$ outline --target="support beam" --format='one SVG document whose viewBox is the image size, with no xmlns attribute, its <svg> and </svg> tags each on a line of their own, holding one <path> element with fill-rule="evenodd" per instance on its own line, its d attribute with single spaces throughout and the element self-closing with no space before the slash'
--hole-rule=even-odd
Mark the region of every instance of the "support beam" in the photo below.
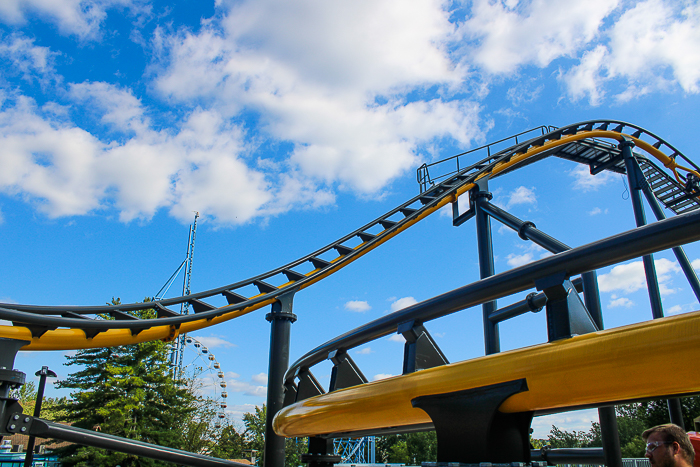
<svg viewBox="0 0 700 467">
<path fill-rule="evenodd" d="M 532 412 L 516 413 L 503 413 L 498 410 L 499 406 L 512 395 L 528 390 L 525 379 L 511 381 L 457 392 L 417 397 L 411 401 L 412 405 L 425 411 L 430 417 L 436 430 L 438 445 L 437 462 L 477 464 L 484 462 L 499 463 L 530 462 L 529 430 L 533 415 Z"/>
<path fill-rule="evenodd" d="M 646 220 L 640 193 L 646 181 L 640 168 L 636 160 L 633 155 L 632 150 L 634 143 L 629 140 L 624 140 L 619 144 L 625 163 L 630 189 L 630 197 L 632 201 L 635 216 L 635 220 L 638 227 L 646 225 Z M 653 257 L 654 256 L 650 254 L 643 257 L 643 262 L 653 318 L 658 319 L 664 317 L 658 282 Z M 669 414 L 671 422 L 683 427 L 684 425 L 679 399 L 668 399 Z"/>
<path fill-rule="evenodd" d="M 477 186 L 476 191 L 469 195 L 473 197 L 475 213 L 478 251 L 480 272 L 480 278 L 483 279 L 495 275 L 490 219 L 489 215 L 483 208 L 484 203 L 492 199 L 492 195 L 488 191 L 488 180 L 484 178 L 477 182 Z M 500 352 L 500 340 L 498 327 L 498 323 L 490 321 L 489 317 L 497 308 L 497 300 L 491 300 L 483 303 L 482 307 L 485 353 L 488 355 Z"/>
<path fill-rule="evenodd" d="M 641 185 L 640 181 L 644 179 L 640 169 L 632 153 L 633 142 L 629 140 L 624 140 L 619 145 L 625 162 L 630 190 L 630 196 L 633 206 L 636 224 L 639 227 L 646 225 L 646 220 L 644 210 L 640 193 L 641 189 Z M 643 256 L 643 260 L 653 318 L 656 319 L 663 317 L 663 312 L 658 282 L 652 254 Z"/>
<path fill-rule="evenodd" d="M 272 421 L 275 415 L 284 406 L 284 376 L 289 364 L 289 357 L 291 326 L 297 318 L 292 312 L 294 292 L 279 297 L 277 301 L 272 304 L 272 311 L 265 316 L 271 324 L 270 345 L 266 417 L 264 467 L 284 467 L 285 461 L 285 439 L 277 435 L 272 428 Z"/>
<path fill-rule="evenodd" d="M 672 249 L 686 278 L 698 301 L 700 301 L 700 281 L 685 253 L 683 246 L 673 247 Z M 666 217 L 659 203 L 646 180 L 641 180 L 640 183 L 642 190 L 657 220 L 664 220 Z"/>
</svg>

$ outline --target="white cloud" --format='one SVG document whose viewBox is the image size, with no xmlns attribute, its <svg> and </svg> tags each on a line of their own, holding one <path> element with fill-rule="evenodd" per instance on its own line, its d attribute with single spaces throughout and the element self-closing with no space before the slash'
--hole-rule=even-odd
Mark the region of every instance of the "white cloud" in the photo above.
<svg viewBox="0 0 700 467">
<path fill-rule="evenodd" d="M 507 255 L 507 264 L 512 267 L 516 267 L 521 266 L 530 262 L 533 260 L 533 255 L 530 253 L 526 253 L 519 255 L 515 254 L 511 254 Z"/>
<path fill-rule="evenodd" d="M 391 304 L 390 308 L 391 312 L 394 312 L 415 304 L 419 302 L 412 296 L 409 296 L 398 299 Z"/>
<path fill-rule="evenodd" d="M 670 2 L 659 0 L 649 0 L 637 3 L 632 9 L 625 12 L 611 31 L 610 47 L 611 51 L 610 72 L 612 76 L 624 75 L 634 82 L 655 82 L 663 86 L 663 72 L 669 70 L 678 84 L 687 92 L 697 93 L 700 73 L 700 5 L 696 3 Z"/>
<path fill-rule="evenodd" d="M 629 299 L 625 297 L 616 297 L 614 295 L 608 305 L 609 308 L 622 307 L 628 308 L 634 305 L 634 302 L 633 302 Z"/>
<path fill-rule="evenodd" d="M 533 437 L 537 439 L 546 439 L 551 430 L 552 426 L 556 426 L 559 428 L 563 428 L 569 431 L 583 431 L 588 432 L 592 426 L 592 422 L 598 422 L 599 418 L 597 409 L 585 409 L 583 410 L 554 414 L 534 418 L 532 423 L 533 433 Z"/>
<path fill-rule="evenodd" d="M 267 382 L 268 378 L 266 373 L 258 373 L 260 374 L 253 375 L 252 380 L 254 382 L 261 385 L 267 385 Z"/>
<path fill-rule="evenodd" d="M 393 0 L 319 3 L 308 0 L 291 4 L 277 0 L 251 2 L 217 2 L 217 14 L 203 23 L 198 32 L 157 27 L 150 45 L 156 59 L 145 75 L 146 84 L 178 111 L 171 127 L 162 129 L 148 118 L 161 110 L 147 107 L 131 89 L 98 82 L 68 83 L 60 95 L 71 102 L 64 106 L 52 101 L 41 110 L 23 96 L 0 115 L 0 136 L 6 144 L 1 155 L 11 161 L 11 171 L 0 178 L 0 189 L 29 201 L 48 217 L 79 215 L 117 209 L 120 220 L 149 219 L 160 209 L 186 222 L 194 209 L 221 224 L 239 224 L 297 209 L 312 209 L 334 203 L 336 190 L 350 191 L 361 196 L 379 194 L 391 181 L 417 166 L 438 140 L 448 139 L 463 147 L 483 138 L 480 103 L 457 94 L 467 71 L 455 63 L 449 50 L 455 38 L 449 12 L 438 0 Z M 58 23 L 64 33 L 94 39 L 109 9 L 117 6 L 134 18 L 151 13 L 141 0 L 60 0 L 50 7 L 40 0 L 6 3 L 0 16 L 18 24 L 36 16 Z M 16 55 L 26 69 L 53 71 L 49 51 L 19 37 L 0 53 Z M 265 160 L 254 156 L 260 142 L 282 143 L 291 149 Z M 260 119 L 250 135 L 240 124 L 242 112 L 255 113 Z M 70 121 L 70 116 L 88 113 L 91 124 L 80 127 Z M 408 99 L 410 92 L 436 89 L 423 99 Z"/>
<path fill-rule="evenodd" d="M 607 32 L 607 43 L 599 45 L 583 54 L 579 64 L 570 70 L 560 74 L 572 99 L 577 100 L 588 94 L 591 105 L 599 105 L 605 94 L 605 87 L 620 77 L 626 81 L 626 87 L 614 98 L 621 103 L 646 94 L 654 90 L 669 90 L 676 84 L 687 93 L 700 92 L 700 5 L 694 2 L 675 2 L 660 0 L 649 0 L 635 3 L 633 7 L 626 10 Z"/>
<path fill-rule="evenodd" d="M 25 37 L 20 34 L 13 34 L 0 42 L 0 55 L 6 62 L 8 66 L 4 67 L 4 74 L 10 74 L 21 73 L 24 80 L 34 75 L 41 80 L 45 77 L 54 75 L 54 60 L 56 53 L 51 51 L 48 47 L 36 46 L 34 39 Z"/>
<path fill-rule="evenodd" d="M 266 387 L 267 383 L 267 378 L 265 374 L 254 375 L 249 382 L 240 380 L 240 375 L 230 372 L 226 374 L 227 389 L 225 389 L 229 392 L 243 393 L 245 395 L 259 397 L 265 397 L 267 389 Z"/>
<path fill-rule="evenodd" d="M 370 347 L 365 347 L 363 348 L 355 351 L 355 354 L 360 355 L 368 355 L 374 352 L 372 350 Z"/>
<path fill-rule="evenodd" d="M 683 312 L 683 307 L 679 305 L 675 305 L 666 310 L 665 311 L 665 315 L 671 315 L 678 314 Z"/>
<path fill-rule="evenodd" d="M 575 179 L 574 181 L 573 188 L 584 192 L 595 191 L 599 188 L 608 184 L 615 179 L 615 174 L 608 171 L 601 172 L 595 175 L 591 175 L 589 167 L 578 163 L 569 173 Z"/>
<path fill-rule="evenodd" d="M 35 15 L 57 26 L 59 31 L 65 35 L 74 35 L 82 39 L 96 39 L 99 35 L 99 30 L 102 23 L 106 18 L 108 9 L 116 7 L 131 10 L 131 14 L 148 14 L 151 9 L 144 2 L 136 0 L 3 0 L 0 4 L 0 21 L 11 24 L 19 24 L 26 23 Z"/>
<path fill-rule="evenodd" d="M 590 104 L 595 106 L 600 104 L 605 94 L 602 88 L 604 79 L 601 73 L 608 54 L 607 48 L 602 45 L 598 45 L 595 49 L 585 52 L 581 59 L 580 64 L 565 72 L 560 71 L 560 78 L 566 85 L 573 100 L 576 101 L 588 94 Z"/>
<path fill-rule="evenodd" d="M 226 408 L 225 413 L 231 417 L 237 423 L 242 423 L 243 417 L 246 413 L 255 413 L 256 404 L 238 404 L 236 405 L 230 405 Z"/>
<path fill-rule="evenodd" d="M 363 313 L 371 309 L 371 307 L 367 301 L 362 301 L 354 300 L 352 301 L 348 301 L 344 306 L 345 309 L 354 312 L 358 312 Z"/>
<path fill-rule="evenodd" d="M 462 76 L 445 51 L 453 27 L 440 3 L 432 0 L 413 0 L 408 4 L 391 0 L 343 3 L 295 2 L 293 6 L 276 0 L 255 2 L 244 2 L 223 10 L 226 14 L 221 23 L 212 23 L 197 34 L 160 35 L 168 60 L 158 71 L 156 85 L 162 94 L 180 102 L 199 102 L 203 99 L 226 115 L 233 115 L 246 107 L 260 112 L 264 129 L 273 138 L 290 142 L 294 145 L 289 161 L 305 175 L 327 184 L 338 183 L 339 187 L 367 194 L 381 190 L 387 183 L 418 163 L 420 150 L 434 139 L 453 138 L 463 146 L 480 137 L 478 104 L 466 100 L 456 101 L 440 98 L 406 102 L 405 93 L 419 86 L 455 86 Z"/>
<path fill-rule="evenodd" d="M 374 375 L 374 376 L 372 380 L 375 381 L 376 381 L 389 378 L 394 376 L 396 375 L 390 374 L 381 373 Z"/>
<path fill-rule="evenodd" d="M 540 259 L 552 254 L 534 242 L 523 243 L 522 241 L 518 241 L 514 246 L 523 253 L 511 253 L 506 256 L 506 261 L 509 266 L 516 267 L 532 262 L 537 255 Z"/>
<path fill-rule="evenodd" d="M 513 87 L 508 89 L 506 96 L 515 107 L 520 106 L 524 104 L 528 104 L 537 100 L 546 87 L 542 84 L 537 84 L 541 81 L 533 77 L 532 79 L 528 81 L 524 80 L 520 81 Z"/>
<path fill-rule="evenodd" d="M 228 348 L 237 347 L 237 345 L 226 340 L 218 336 L 194 336 L 201 344 L 209 349 L 217 348 L 219 347 L 224 348 Z"/>
<path fill-rule="evenodd" d="M 534 187 L 528 188 L 524 186 L 520 186 L 511 192 L 506 203 L 506 208 L 510 208 L 514 206 L 523 204 L 528 205 L 536 206 L 537 200 L 534 190 L 536 189 Z"/>
<path fill-rule="evenodd" d="M 598 275 L 599 288 L 603 292 L 621 291 L 625 293 L 631 293 L 646 287 L 646 280 L 642 261 L 635 261 L 630 263 L 618 265 L 612 268 L 609 273 Z M 677 263 L 663 258 L 654 261 L 661 294 L 667 295 L 675 291 L 669 287 L 671 279 L 671 273 L 679 273 L 681 270 Z"/>
<path fill-rule="evenodd" d="M 700 258 L 696 259 L 691 262 L 691 266 L 697 271 L 700 271 Z"/>
<path fill-rule="evenodd" d="M 390 336 L 388 340 L 392 342 L 405 343 L 406 341 L 402 334 L 394 334 Z"/>
<path fill-rule="evenodd" d="M 479 66 L 490 73 L 514 73 L 518 67 L 530 64 L 543 67 L 560 57 L 574 56 L 578 50 L 596 38 L 606 16 L 616 8 L 618 0 L 575 1 L 567 3 L 567 7 L 563 8 L 554 0 L 536 0 L 513 5 L 485 0 L 480 0 L 472 3 L 471 16 L 460 28 L 462 35 L 471 42 L 469 46 L 469 57 Z"/>
<path fill-rule="evenodd" d="M 175 133 L 153 129 L 140 102 L 130 92 L 102 83 L 75 85 L 70 90 L 74 99 L 99 114 L 105 125 L 127 131 L 132 135 L 123 141 L 106 143 L 52 113 L 40 110 L 27 98 L 18 98 L 14 106 L 0 112 L 0 153 L 4 169 L 0 175 L 0 190 L 30 200 L 48 217 L 80 215 L 95 211 L 116 208 L 122 221 L 151 218 L 158 209 L 165 208 L 175 217 L 187 223 L 194 209 L 222 224 L 242 224 L 257 216 L 273 215 L 290 208 L 316 207 L 333 202 L 333 196 L 323 190 L 315 191 L 291 173 L 280 174 L 248 167 L 248 152 L 241 129 L 224 120 L 218 112 L 201 110 L 190 113 Z M 281 181 L 273 190 L 271 180 Z"/>
<path fill-rule="evenodd" d="M 588 210 L 588 214 L 592 216 L 598 215 L 601 214 L 608 214 L 608 209 L 602 210 L 601 208 L 597 207 L 596 207 L 589 211 Z"/>
</svg>

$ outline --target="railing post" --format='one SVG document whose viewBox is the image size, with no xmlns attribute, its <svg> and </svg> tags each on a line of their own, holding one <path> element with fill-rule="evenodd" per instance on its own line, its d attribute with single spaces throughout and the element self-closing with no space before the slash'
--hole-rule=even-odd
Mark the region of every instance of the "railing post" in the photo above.
<svg viewBox="0 0 700 467">
<path fill-rule="evenodd" d="M 471 194 L 474 198 L 474 203 L 480 273 L 480 278 L 482 279 L 495 275 L 493 252 L 490 218 L 488 213 L 481 207 L 482 203 L 487 202 L 492 199 L 492 195 L 488 190 L 488 182 L 485 178 L 478 181 L 476 191 Z M 491 321 L 489 317 L 497 308 L 497 301 L 493 300 L 482 304 L 485 352 L 488 355 L 500 352 L 500 341 L 499 337 L 498 324 Z"/>
<path fill-rule="evenodd" d="M 56 373 L 49 369 L 48 366 L 43 366 L 41 370 L 37 371 L 34 375 L 40 376 L 40 380 L 38 389 L 33 416 L 36 418 L 40 417 L 47 376 L 56 377 Z M 31 435 L 28 440 L 25 457 L 24 467 L 32 467 L 35 441 L 35 436 Z"/>
<path fill-rule="evenodd" d="M 645 182 L 644 177 L 638 164 L 632 153 L 633 142 L 629 140 L 624 140 L 619 144 L 625 163 L 630 189 L 630 195 L 633 205 L 636 223 L 638 227 L 646 225 L 646 221 L 641 196 L 642 186 Z M 658 282 L 653 259 L 653 255 L 645 255 L 643 258 L 646 280 L 648 288 L 653 318 L 656 319 L 664 317 Z M 679 399 L 668 399 L 669 415 L 671 422 L 676 424 L 684 428 L 684 423 Z"/>
<path fill-rule="evenodd" d="M 266 315 L 266 319 L 271 323 L 270 346 L 268 378 L 264 462 L 264 467 L 285 467 L 285 438 L 276 435 L 272 427 L 272 422 L 276 413 L 283 408 L 284 398 L 284 376 L 289 364 L 289 356 L 291 329 L 291 325 L 297 318 L 292 312 L 292 308 L 294 292 L 280 296 L 272 306 L 272 311 Z"/>
</svg>

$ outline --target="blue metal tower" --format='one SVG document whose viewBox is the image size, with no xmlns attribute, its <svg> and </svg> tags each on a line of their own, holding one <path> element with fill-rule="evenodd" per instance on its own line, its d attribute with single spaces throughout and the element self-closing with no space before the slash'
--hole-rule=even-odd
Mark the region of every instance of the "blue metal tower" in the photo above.
<svg viewBox="0 0 700 467">
<path fill-rule="evenodd" d="M 181 271 L 185 270 L 183 282 L 182 296 L 190 295 L 190 287 L 194 250 L 196 237 L 197 221 L 199 213 L 195 211 L 194 221 L 190 226 L 188 238 L 186 257 L 180 265 L 154 297 L 154 300 L 159 300 L 163 298 Z M 182 376 L 183 356 L 186 343 L 186 335 L 183 334 L 173 341 L 171 348 L 170 363 L 174 375 L 178 377 Z M 180 313 L 185 315 L 189 313 L 189 303 L 185 301 L 181 305 Z"/>
</svg>

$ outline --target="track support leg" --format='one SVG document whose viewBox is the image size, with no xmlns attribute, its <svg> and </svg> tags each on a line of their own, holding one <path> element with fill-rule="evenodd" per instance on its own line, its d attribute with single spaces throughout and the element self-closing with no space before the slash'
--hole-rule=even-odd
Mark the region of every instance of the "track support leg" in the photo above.
<svg viewBox="0 0 700 467">
<path fill-rule="evenodd" d="M 437 461 L 476 464 L 487 462 L 495 463 L 530 462 L 529 430 L 533 415 L 532 412 L 508 414 L 499 412 L 498 407 L 510 396 L 527 390 L 527 385 L 524 379 L 512 381 L 458 392 L 419 397 L 412 400 L 413 406 L 422 409 L 431 417 L 437 433 L 438 445 Z"/>
<path fill-rule="evenodd" d="M 293 297 L 294 292 L 281 296 L 272 306 L 272 311 L 266 315 L 266 319 L 271 323 L 270 348 L 269 362 L 266 423 L 265 436 L 265 448 L 264 467 L 285 467 L 285 438 L 278 436 L 272 428 L 272 421 L 276 413 L 283 407 L 284 399 L 284 376 L 289 364 L 289 357 L 291 325 L 296 320 L 296 316 L 292 312 Z"/>
<path fill-rule="evenodd" d="M 309 464 L 309 467 L 331 467 L 335 464 L 341 462 L 341 456 L 333 455 L 333 440 L 316 437 L 310 437 L 308 453 L 302 455 L 302 462 Z"/>
<path fill-rule="evenodd" d="M 29 342 L 15 339 L 0 338 L 0 436 L 12 434 L 6 431 L 10 415 L 18 410 L 21 414 L 21 408 L 15 399 L 10 399 L 10 390 L 22 386 L 25 382 L 26 376 L 23 372 L 13 369 L 15 358 L 20 348 L 30 343 Z"/>
</svg>

